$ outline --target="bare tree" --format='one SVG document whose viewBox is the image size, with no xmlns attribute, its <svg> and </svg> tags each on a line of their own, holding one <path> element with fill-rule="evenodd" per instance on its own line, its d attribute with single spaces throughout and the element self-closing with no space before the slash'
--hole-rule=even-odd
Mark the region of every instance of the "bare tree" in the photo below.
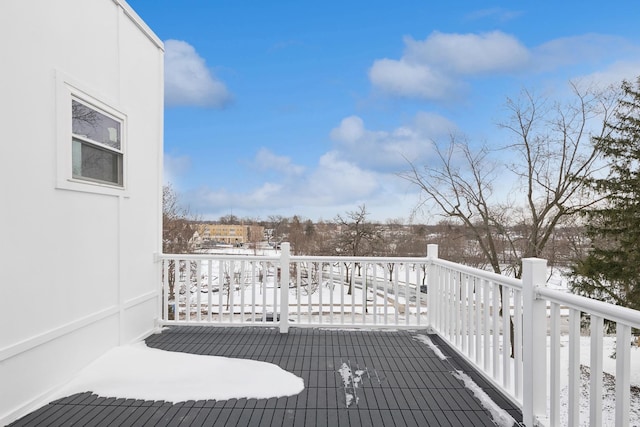
<svg viewBox="0 0 640 427">
<path fill-rule="evenodd" d="M 174 254 L 187 253 L 189 250 L 189 242 L 195 233 L 191 223 L 188 210 L 180 205 L 177 194 L 170 184 L 163 187 L 163 228 L 162 232 L 163 240 L 163 253 Z M 186 263 L 181 263 L 177 267 L 175 262 L 170 260 L 168 267 L 169 298 L 173 299 L 175 295 L 176 267 L 179 269 L 178 274 L 185 274 L 187 267 Z"/>
<path fill-rule="evenodd" d="M 297 256 L 306 252 L 306 247 L 307 241 L 304 229 L 304 225 L 299 216 L 294 215 L 290 222 L 289 233 L 289 241 L 291 245 L 292 253 Z"/>
<path fill-rule="evenodd" d="M 591 88 L 584 90 L 571 82 L 572 98 L 562 103 L 536 97 L 525 89 L 517 100 L 507 99 L 506 107 L 510 117 L 500 127 L 511 132 L 512 142 L 496 152 L 485 146 L 475 148 L 463 137 L 452 134 L 448 146 L 435 146 L 436 158 L 434 164 L 425 165 L 421 170 L 411 163 L 409 172 L 400 175 L 420 187 L 425 197 L 422 203 L 433 203 L 444 217 L 454 219 L 462 223 L 476 241 L 478 248 L 493 271 L 500 274 L 505 270 L 518 278 L 522 275 L 521 258 L 541 256 L 559 224 L 596 202 L 588 196 L 588 181 L 598 169 L 599 151 L 590 141 L 593 136 L 602 137 L 607 130 L 603 124 L 613 112 L 616 98 L 613 88 L 601 92 Z M 505 164 L 498 161 L 497 154 L 510 160 Z M 504 182 L 512 182 L 516 185 L 511 189 L 504 186 Z M 510 331 L 513 337 L 513 321 Z"/>
<path fill-rule="evenodd" d="M 266 224 L 267 227 L 273 231 L 270 237 L 274 242 L 276 244 L 280 243 L 288 238 L 289 226 L 289 219 L 281 215 L 270 215 Z"/>
<path fill-rule="evenodd" d="M 337 215 L 335 221 L 340 229 L 335 245 L 337 251 L 344 256 L 360 256 L 373 254 L 374 249 L 380 238 L 380 233 L 378 227 L 367 220 L 368 213 L 366 209 L 365 205 L 360 205 L 357 210 L 347 212 L 345 217 Z M 346 273 L 346 279 L 349 284 L 349 289 L 348 294 L 351 294 L 353 290 L 353 278 L 349 276 L 350 267 L 349 263 L 345 263 Z M 360 271 L 361 265 L 357 264 L 353 267 L 358 270 L 358 275 L 362 274 Z"/>
<path fill-rule="evenodd" d="M 601 136 L 606 131 L 602 123 L 612 114 L 616 98 L 611 88 L 600 92 L 594 89 L 581 90 L 579 86 L 571 83 L 572 99 L 562 103 L 553 103 L 547 99 L 536 97 L 525 89 L 517 100 L 508 99 L 506 104 L 510 118 L 499 126 L 510 132 L 513 142 L 499 150 L 490 150 L 486 145 L 476 148 L 462 136 L 452 134 L 446 146 L 435 144 L 436 160 L 420 169 L 411 163 L 410 170 L 400 175 L 420 187 L 424 195 L 423 204 L 432 203 L 444 217 L 458 220 L 474 238 L 487 263 L 494 272 L 512 271 L 515 277 L 521 277 L 521 257 L 540 257 L 559 224 L 596 202 L 587 195 L 586 180 L 598 170 L 599 152 L 590 142 L 593 135 Z M 512 189 L 504 187 L 505 181 L 516 183 Z M 499 157 L 511 159 L 506 163 L 497 161 Z M 516 225 L 520 226 L 517 233 L 512 229 Z"/>
<path fill-rule="evenodd" d="M 232 214 L 228 214 L 221 217 L 218 219 L 219 224 L 223 224 L 232 225 L 239 224 L 241 220 L 236 216 Z"/>
<path fill-rule="evenodd" d="M 163 187 L 163 253 L 187 253 L 189 250 L 189 241 L 193 236 L 194 230 L 188 209 L 181 206 L 177 195 L 173 188 L 170 184 Z"/>
</svg>

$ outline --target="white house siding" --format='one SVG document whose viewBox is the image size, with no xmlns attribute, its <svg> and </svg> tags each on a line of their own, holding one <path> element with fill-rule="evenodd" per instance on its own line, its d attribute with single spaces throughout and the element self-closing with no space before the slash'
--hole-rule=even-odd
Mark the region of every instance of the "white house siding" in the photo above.
<svg viewBox="0 0 640 427">
<path fill-rule="evenodd" d="M 54 389 L 112 347 L 145 337 L 154 329 L 158 311 L 157 289 L 159 280 L 153 255 L 160 251 L 162 163 L 163 45 L 124 1 L 119 0 L 1 0 L 0 7 L 0 160 L 0 391 L 0 426 L 45 403 Z M 124 138 L 125 188 L 119 189 L 70 180 L 71 133 L 69 91 L 75 91 L 125 117 Z"/>
</svg>

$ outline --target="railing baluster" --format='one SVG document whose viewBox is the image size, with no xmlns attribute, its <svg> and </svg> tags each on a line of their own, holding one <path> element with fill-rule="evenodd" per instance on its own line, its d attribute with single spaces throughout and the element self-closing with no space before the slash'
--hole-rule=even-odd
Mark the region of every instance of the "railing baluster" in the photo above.
<svg viewBox="0 0 640 427">
<path fill-rule="evenodd" d="M 278 304 L 279 290 L 281 285 L 280 276 L 282 273 L 279 269 L 279 264 L 271 262 L 271 267 L 274 271 L 273 290 L 273 295 L 272 318 L 272 323 L 278 323 L 279 303 Z"/>
<path fill-rule="evenodd" d="M 366 319 L 367 309 L 367 296 L 368 298 L 366 275 L 366 271 L 364 277 L 360 276 L 361 277 L 362 299 L 362 323 L 363 325 L 367 323 Z M 361 268 L 359 271 L 361 272 Z"/>
<path fill-rule="evenodd" d="M 492 290 L 493 302 L 492 306 L 493 326 L 492 339 L 493 337 L 493 349 L 492 353 L 493 361 L 493 377 L 497 382 L 500 378 L 500 360 L 499 339 L 500 335 L 499 324 L 499 313 L 500 303 L 499 296 L 500 298 L 499 290 L 501 285 L 492 282 Z"/>
<path fill-rule="evenodd" d="M 420 273 L 421 269 L 416 264 L 412 264 L 412 268 L 416 273 L 415 287 L 416 293 L 416 304 L 415 302 L 416 310 L 416 317 L 417 325 L 421 325 L 421 312 L 422 298 L 422 294 L 420 286 L 421 280 L 421 275 Z M 406 264 L 407 271 L 409 269 L 409 264 Z"/>
<path fill-rule="evenodd" d="M 251 322 L 255 324 L 256 318 L 256 262 L 252 260 L 251 265 Z"/>
<path fill-rule="evenodd" d="M 511 331 L 510 322 L 511 318 L 510 311 L 510 289 L 503 285 L 502 290 L 502 337 L 503 341 L 502 350 L 502 384 L 505 389 L 510 389 L 510 376 L 511 338 Z"/>
<path fill-rule="evenodd" d="M 405 325 L 409 325 L 410 323 L 410 319 L 411 315 L 410 310 L 410 305 L 411 291 L 410 286 L 409 271 L 405 269 Z"/>
<path fill-rule="evenodd" d="M 467 292 L 466 296 L 467 316 L 467 354 L 469 358 L 473 359 L 475 353 L 474 348 L 474 319 L 473 288 L 473 278 L 467 274 L 466 278 L 466 282 Z"/>
<path fill-rule="evenodd" d="M 447 316 L 449 312 L 449 307 L 447 306 L 446 297 L 447 269 L 444 267 L 440 267 L 439 279 L 439 294 L 437 298 L 439 310 L 440 328 L 443 332 L 443 334 L 446 334 L 447 328 Z"/>
<path fill-rule="evenodd" d="M 345 283 L 342 265 L 342 263 L 338 263 L 338 268 L 340 292 L 340 303 L 341 307 L 340 312 L 340 322 L 343 326 L 345 323 L 344 319 L 345 311 L 345 303 L 344 299 L 345 291 Z"/>
<path fill-rule="evenodd" d="M 515 341 L 514 350 L 514 391 L 516 399 L 522 399 L 523 387 L 523 369 L 522 362 L 523 358 L 522 351 L 523 344 L 522 315 L 522 291 L 518 290 L 514 290 L 514 337 Z"/>
<path fill-rule="evenodd" d="M 384 300 L 383 302 L 384 306 L 383 311 L 383 315 L 384 317 L 383 322 L 386 326 L 388 323 L 388 297 L 389 299 L 388 290 L 388 284 L 387 277 L 386 275 L 387 271 L 383 269 L 383 278 L 382 282 L 383 290 L 383 296 Z M 397 264 L 393 264 L 394 266 L 391 271 L 395 270 L 397 268 Z"/>
<path fill-rule="evenodd" d="M 312 323 L 313 315 L 313 309 L 312 294 L 314 293 L 313 286 L 313 276 L 312 272 L 310 268 L 311 263 L 307 262 L 305 266 L 307 274 L 307 296 L 308 302 L 307 300 L 308 310 L 308 323 Z"/>
<path fill-rule="evenodd" d="M 454 306 L 452 324 L 453 322 L 454 343 L 456 347 L 461 348 L 461 334 L 460 321 L 461 317 L 460 308 L 460 302 L 461 282 L 460 284 L 461 272 L 456 272 L 451 276 L 453 277 L 452 284 L 452 288 L 453 308 Z"/>
<path fill-rule="evenodd" d="M 447 271 L 447 286 L 446 295 L 447 299 L 446 303 L 447 309 L 447 322 L 448 334 L 450 342 L 455 345 L 454 323 L 455 311 L 454 307 L 453 276 L 453 272 L 450 268 Z"/>
<path fill-rule="evenodd" d="M 353 263 L 349 262 L 346 267 L 346 272 L 349 277 L 347 285 L 351 291 L 351 304 L 352 308 L 351 313 L 351 324 L 355 324 L 355 281 L 354 276 L 355 272 L 354 267 L 355 267 Z M 352 273 L 349 275 L 349 271 Z"/>
<path fill-rule="evenodd" d="M 558 426 L 560 422 L 560 377 L 561 373 L 560 360 L 560 312 L 558 304 L 552 303 L 550 309 L 550 385 L 550 424 L 553 426 Z"/>
<path fill-rule="evenodd" d="M 165 259 L 162 266 L 163 270 L 162 278 L 163 294 L 163 320 L 169 321 L 169 291 L 170 293 L 169 284 L 169 265 L 171 261 L 169 259 Z M 175 319 L 175 294 L 174 296 L 174 321 Z"/>
<path fill-rule="evenodd" d="M 394 323 L 397 325 L 399 322 L 399 312 L 400 308 L 399 297 L 399 291 L 398 278 L 399 274 L 398 270 L 394 270 L 393 279 L 393 283 L 394 305 Z"/>
<path fill-rule="evenodd" d="M 484 366 L 484 370 L 486 373 L 490 373 L 490 351 L 491 347 L 490 342 L 490 311 L 491 307 L 490 303 L 491 289 L 491 283 L 484 278 L 482 282 L 483 290 L 483 319 L 484 317 L 483 326 L 483 346 L 484 354 L 483 358 Z"/>
<path fill-rule="evenodd" d="M 258 263 L 259 269 L 259 274 L 261 293 L 262 297 L 261 312 L 261 322 L 264 323 L 266 322 L 267 304 L 267 290 L 266 283 L 267 273 L 265 267 L 265 262 L 261 261 Z"/>
<path fill-rule="evenodd" d="M 218 281 L 218 290 L 217 294 L 218 298 L 218 313 L 217 320 L 218 318 L 218 323 L 222 323 L 223 312 L 223 308 L 222 303 L 223 305 L 224 283 L 225 279 L 224 278 L 224 266 L 222 258 L 218 263 L 218 273 L 217 277 Z"/>
<path fill-rule="evenodd" d="M 474 286 L 475 292 L 474 296 L 475 312 L 475 361 L 477 366 L 481 366 L 482 350 L 482 334 L 483 330 L 481 326 L 482 324 L 482 299 L 483 293 L 482 284 L 482 280 L 476 277 L 474 280 Z"/>
<path fill-rule="evenodd" d="M 333 270 L 331 269 L 329 264 L 329 274 L 328 287 L 330 303 L 330 307 L 329 316 L 330 324 L 334 324 L 334 296 L 335 286 Z M 322 269 L 323 271 L 325 263 L 321 263 Z"/>
<path fill-rule="evenodd" d="M 202 283 L 202 260 L 197 260 L 196 269 L 196 294 L 197 308 L 196 319 L 199 323 L 202 319 L 201 317 L 202 305 L 201 297 Z"/>
<path fill-rule="evenodd" d="M 468 275 L 464 275 L 460 274 L 460 280 L 458 298 L 460 305 L 460 322 L 459 327 L 461 340 L 460 343 L 463 354 L 467 354 L 468 350 L 468 302 L 466 301 L 467 297 Z"/>
<path fill-rule="evenodd" d="M 236 295 L 236 261 L 230 261 L 229 264 L 229 320 L 233 323 L 235 317 L 236 305 L 235 297 Z"/>
<path fill-rule="evenodd" d="M 374 262 L 374 264 L 371 264 L 372 272 L 372 277 L 373 297 L 373 324 L 376 325 L 377 323 L 377 266 Z"/>
<path fill-rule="evenodd" d="M 603 357 L 603 318 L 598 316 L 591 315 L 590 324 L 591 331 L 590 356 L 590 415 L 589 422 L 591 426 L 596 427 L 602 426 L 602 379 Z"/>
<path fill-rule="evenodd" d="M 240 271 L 239 275 L 238 284 L 240 295 L 240 311 L 239 309 L 240 317 L 240 323 L 244 323 L 245 305 L 245 271 L 246 263 L 244 259 L 240 263 Z"/>
<path fill-rule="evenodd" d="M 569 315 L 569 329 L 568 333 L 569 339 L 569 367 L 568 365 L 569 376 L 568 389 L 569 387 L 568 408 L 568 425 L 574 427 L 579 426 L 580 380 L 580 311 L 571 308 Z"/>
<path fill-rule="evenodd" d="M 630 355 L 631 327 L 618 322 L 616 325 L 616 373 L 615 400 L 616 404 L 615 409 L 615 426 L 629 426 L 630 400 Z"/>
<path fill-rule="evenodd" d="M 301 268 L 301 264 L 299 261 L 294 263 L 296 274 L 296 279 L 297 311 L 297 322 L 301 324 L 301 309 L 302 291 Z"/>
<path fill-rule="evenodd" d="M 212 268 L 213 260 L 206 260 L 207 270 L 207 322 L 212 322 Z"/>
<path fill-rule="evenodd" d="M 317 275 L 318 279 L 318 287 L 319 299 L 318 314 L 319 324 L 323 324 L 323 309 L 324 305 L 322 287 L 323 289 L 322 282 L 322 271 L 319 267 L 318 263 L 316 263 L 316 268 L 318 271 Z"/>
<path fill-rule="evenodd" d="M 188 323 L 191 319 L 191 296 L 190 285 L 191 263 L 185 259 L 184 264 L 184 282 L 185 290 L 184 294 L 185 298 L 185 318 Z"/>
</svg>

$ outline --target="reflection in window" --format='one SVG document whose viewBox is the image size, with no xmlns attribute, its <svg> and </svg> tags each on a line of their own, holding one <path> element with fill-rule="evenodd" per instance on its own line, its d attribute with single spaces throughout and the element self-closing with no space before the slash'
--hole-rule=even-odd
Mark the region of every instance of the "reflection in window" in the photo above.
<svg viewBox="0 0 640 427">
<path fill-rule="evenodd" d="M 72 99 L 72 173 L 74 178 L 115 184 L 119 186 L 123 186 L 123 155 L 121 147 L 122 122 L 94 108 Z"/>
</svg>

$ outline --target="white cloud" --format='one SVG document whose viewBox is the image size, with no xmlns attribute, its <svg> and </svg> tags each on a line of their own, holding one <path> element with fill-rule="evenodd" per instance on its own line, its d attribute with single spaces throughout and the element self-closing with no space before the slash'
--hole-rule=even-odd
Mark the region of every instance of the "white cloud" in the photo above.
<svg viewBox="0 0 640 427">
<path fill-rule="evenodd" d="M 416 131 L 431 138 L 436 139 L 443 136 L 448 135 L 456 130 L 458 128 L 454 123 L 442 116 L 434 113 L 418 111 L 413 121 L 413 126 L 415 127 Z"/>
<path fill-rule="evenodd" d="M 335 149 L 341 157 L 364 168 L 376 170 L 382 172 L 395 172 L 407 166 L 407 160 L 415 161 L 428 158 L 432 151 L 432 140 L 437 139 L 454 131 L 456 127 L 453 123 L 443 117 L 433 113 L 419 112 L 415 117 L 412 122 L 391 130 L 367 130 L 362 119 L 357 116 L 351 116 L 342 120 L 339 126 L 333 129 L 330 134 L 332 139 L 336 142 Z"/>
<path fill-rule="evenodd" d="M 330 133 L 331 139 L 338 141 L 343 141 L 351 144 L 361 138 L 364 134 L 364 122 L 359 116 L 349 116 L 341 121 L 339 127 L 333 129 Z"/>
<path fill-rule="evenodd" d="M 373 86 L 391 95 L 437 100 L 447 99 L 461 90 L 465 85 L 460 77 L 492 72 L 502 72 L 522 68 L 530 61 L 529 51 L 515 37 L 496 31 L 483 34 L 448 34 L 435 32 L 421 42 L 409 37 L 404 38 L 405 47 L 404 54 L 399 60 L 387 59 L 375 60 L 369 72 L 369 77 Z"/>
<path fill-rule="evenodd" d="M 603 86 L 613 85 L 615 86 L 619 86 L 623 80 L 634 82 L 640 74 L 640 61 L 619 61 L 600 71 L 583 76 L 579 79 L 589 82 L 597 83 Z"/>
<path fill-rule="evenodd" d="M 373 85 L 385 92 L 394 95 L 408 97 L 416 97 L 436 100 L 445 99 L 452 90 L 455 89 L 455 84 L 446 76 L 433 70 L 429 65 L 425 64 L 409 63 L 406 59 L 394 60 L 386 59 L 376 60 L 369 71 L 369 78 Z"/>
<path fill-rule="evenodd" d="M 205 187 L 184 193 L 184 199 L 194 212 L 204 218 L 216 219 L 230 213 L 242 217 L 264 218 L 274 214 L 290 216 L 295 214 L 317 219 L 322 217 L 329 219 L 365 203 L 376 219 L 381 220 L 392 217 L 409 216 L 417 201 L 416 188 L 410 188 L 407 182 L 397 177 L 395 173 L 408 169 L 407 160 L 420 163 L 428 161 L 433 153 L 432 139 L 438 139 L 456 130 L 455 125 L 444 117 L 428 112 L 420 112 L 404 124 L 390 129 L 368 129 L 363 119 L 355 115 L 346 117 L 329 133 L 335 144 L 312 166 L 302 167 L 289 157 L 280 156 L 265 148 L 259 150 L 252 161 L 244 165 L 251 168 L 252 181 L 261 183 L 253 186 L 236 181 L 225 181 L 228 187 L 209 188 Z"/>
<path fill-rule="evenodd" d="M 516 70 L 526 65 L 530 59 L 530 52 L 514 37 L 499 31 L 494 31 L 489 33 L 477 34 L 449 34 L 434 32 L 424 41 L 417 41 L 410 37 L 405 37 L 405 52 L 404 57 L 409 61 L 426 66 L 430 65 L 438 69 L 452 72 L 463 75 L 473 75 L 491 72 L 500 72 Z"/>
<path fill-rule="evenodd" d="M 207 67 L 204 59 L 196 52 L 195 48 L 186 42 L 178 40 L 166 40 L 165 45 L 165 105 L 170 106 L 194 106 L 222 108 L 230 102 L 231 96 L 224 83 L 217 79 Z"/>
<path fill-rule="evenodd" d="M 638 53 L 638 49 L 633 47 L 623 38 L 605 35 L 595 34 L 587 34 L 577 36 L 560 38 L 552 40 L 534 48 L 533 50 L 536 60 L 532 65 L 539 71 L 546 71 L 556 69 L 559 67 L 582 63 L 596 63 L 609 56 L 620 58 L 626 51 L 633 57 L 637 57 Z"/>
<path fill-rule="evenodd" d="M 418 98 L 428 100 L 445 100 L 458 96 L 467 85 L 470 78 L 491 75 L 518 75 L 557 72 L 564 68 L 570 73 L 566 78 L 572 78 L 587 66 L 591 69 L 611 67 L 613 63 L 625 60 L 634 62 L 640 53 L 640 49 L 623 38 L 599 34 L 588 34 L 555 39 L 534 47 L 527 47 L 514 36 L 500 31 L 477 34 L 464 34 L 433 32 L 425 40 L 416 40 L 410 37 L 404 37 L 404 51 L 399 59 L 379 59 L 374 61 L 368 75 L 374 88 L 394 96 Z"/>
<path fill-rule="evenodd" d="M 269 150 L 265 148 L 261 148 L 256 154 L 253 164 L 257 169 L 262 171 L 271 170 L 289 175 L 299 175 L 303 173 L 305 169 L 303 166 L 293 164 L 290 158 L 285 156 L 279 156 L 273 153 Z"/>
<path fill-rule="evenodd" d="M 342 158 L 338 152 L 332 151 L 325 154 L 319 159 L 318 166 L 314 173 L 310 176 L 308 186 L 309 194 L 315 198 L 319 197 L 323 200 L 333 199 L 333 203 L 342 203 L 349 200 L 353 200 L 370 195 L 379 187 L 378 180 L 374 172 L 360 168 L 359 166 Z"/>
</svg>

